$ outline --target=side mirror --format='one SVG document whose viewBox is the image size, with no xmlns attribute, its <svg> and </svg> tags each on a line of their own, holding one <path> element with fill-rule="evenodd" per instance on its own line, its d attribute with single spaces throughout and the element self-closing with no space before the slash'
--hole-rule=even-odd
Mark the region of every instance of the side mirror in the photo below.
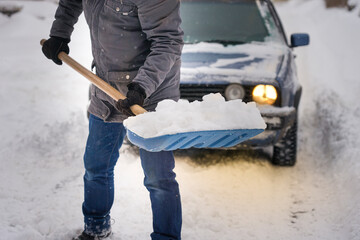
<svg viewBox="0 0 360 240">
<path fill-rule="evenodd" d="M 309 35 L 310 34 L 302 33 L 291 34 L 291 47 L 296 47 L 309 45 L 310 38 Z"/>
</svg>

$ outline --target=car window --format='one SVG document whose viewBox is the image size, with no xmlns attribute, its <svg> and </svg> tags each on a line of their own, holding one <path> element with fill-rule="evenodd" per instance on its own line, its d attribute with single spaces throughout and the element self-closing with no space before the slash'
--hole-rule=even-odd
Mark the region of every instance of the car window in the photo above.
<svg viewBox="0 0 360 240">
<path fill-rule="evenodd" d="M 181 6 L 182 28 L 184 31 L 184 39 L 185 43 L 211 42 L 218 42 L 225 45 L 230 44 L 237 44 L 253 42 L 275 41 L 279 41 L 279 32 L 267 8 L 266 3 L 254 0 L 181 0 Z"/>
</svg>

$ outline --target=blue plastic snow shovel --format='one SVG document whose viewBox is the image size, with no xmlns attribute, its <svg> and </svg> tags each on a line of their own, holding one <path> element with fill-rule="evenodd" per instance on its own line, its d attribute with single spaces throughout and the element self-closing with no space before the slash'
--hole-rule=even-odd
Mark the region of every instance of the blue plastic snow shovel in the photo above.
<svg viewBox="0 0 360 240">
<path fill-rule="evenodd" d="M 150 138 L 144 138 L 139 136 L 133 132 L 127 129 L 127 136 L 130 141 L 134 144 L 148 151 L 154 152 L 163 151 L 167 151 L 179 149 L 185 149 L 193 147 L 198 148 L 222 148 L 231 147 L 236 145 L 246 140 L 259 134 L 265 130 L 261 129 L 245 129 L 223 130 L 202 131 L 190 132 L 178 133 L 170 135 L 164 135 L 156 137 Z"/>
<path fill-rule="evenodd" d="M 144 138 L 131 131 L 130 129 L 127 129 L 127 136 L 131 143 L 139 147 L 152 152 L 167 151 L 179 149 L 185 149 L 193 147 L 198 148 L 222 148 L 231 147 L 259 134 L 265 130 L 261 129 L 242 129 L 220 130 L 185 132 L 149 138 Z M 127 98 L 110 85 L 77 62 L 64 52 L 60 52 L 58 58 L 80 73 L 96 86 L 116 101 Z M 134 105 L 129 109 L 136 115 L 148 112 L 139 105 Z M 42 45 L 47 40 L 43 39 L 40 43 Z"/>
</svg>

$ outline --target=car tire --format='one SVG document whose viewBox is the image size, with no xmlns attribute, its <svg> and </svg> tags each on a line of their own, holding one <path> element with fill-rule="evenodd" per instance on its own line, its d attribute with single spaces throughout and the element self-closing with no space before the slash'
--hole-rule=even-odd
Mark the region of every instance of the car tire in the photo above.
<svg viewBox="0 0 360 240">
<path fill-rule="evenodd" d="M 294 166 L 296 162 L 297 148 L 297 117 L 294 122 L 283 138 L 275 145 L 273 151 L 272 162 L 274 165 L 283 166 Z"/>
</svg>

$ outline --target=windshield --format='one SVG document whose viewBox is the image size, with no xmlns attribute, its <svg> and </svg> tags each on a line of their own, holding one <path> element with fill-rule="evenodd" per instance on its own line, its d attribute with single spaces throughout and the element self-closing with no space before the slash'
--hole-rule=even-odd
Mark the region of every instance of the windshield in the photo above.
<svg viewBox="0 0 360 240">
<path fill-rule="evenodd" d="M 182 28 L 184 31 L 184 42 L 191 44 L 201 42 L 217 42 L 225 45 L 232 44 L 239 44 L 253 42 L 253 41 L 262 42 L 266 41 L 270 39 L 278 38 L 279 33 L 271 17 L 266 5 L 255 0 L 182 0 L 181 7 Z"/>
</svg>

